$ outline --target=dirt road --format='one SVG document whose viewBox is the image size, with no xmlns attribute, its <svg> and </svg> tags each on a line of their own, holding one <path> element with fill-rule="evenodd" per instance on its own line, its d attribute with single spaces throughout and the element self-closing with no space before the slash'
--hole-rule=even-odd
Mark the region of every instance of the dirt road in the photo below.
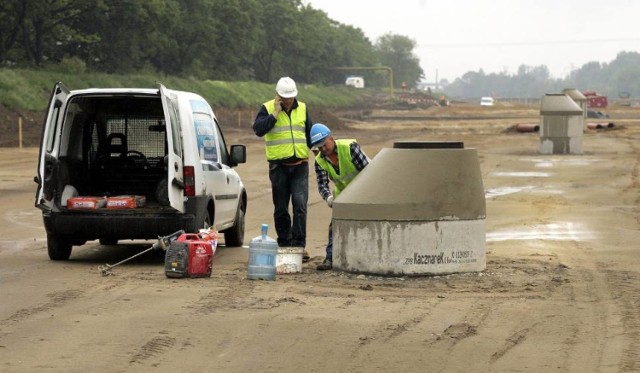
<svg viewBox="0 0 640 373">
<path fill-rule="evenodd" d="M 537 121 L 537 110 L 496 106 L 478 114 L 475 107 L 433 108 L 424 113 L 372 113 L 394 119 L 361 121 L 335 131 L 337 137 L 356 137 L 371 158 L 397 140 L 462 140 L 467 148 L 478 148 L 487 201 L 487 268 L 484 272 L 413 278 L 388 278 L 336 272 L 317 272 L 314 265 L 322 260 L 330 212 L 317 194 L 313 172 L 310 181 L 308 248 L 315 257 L 300 274 L 278 276 L 276 281 L 247 281 L 247 249 L 218 248 L 211 279 L 166 279 L 161 254 L 144 255 L 112 270 L 113 276 L 101 277 L 97 266 L 117 262 L 149 246 L 142 242 L 127 242 L 108 248 L 92 242 L 74 249 L 69 262 L 49 261 L 40 214 L 33 206 L 37 149 L 0 149 L 0 371 L 97 372 L 101 371 L 264 372 L 638 372 L 640 366 L 640 107 L 610 113 L 618 129 L 585 132 L 582 155 L 538 155 L 538 134 L 509 131 L 516 122 Z M 263 145 L 248 129 L 228 129 L 227 143 L 246 143 L 249 162 L 238 168 L 249 193 L 246 242 L 259 235 L 260 223 L 272 223 L 272 209 Z"/>
</svg>

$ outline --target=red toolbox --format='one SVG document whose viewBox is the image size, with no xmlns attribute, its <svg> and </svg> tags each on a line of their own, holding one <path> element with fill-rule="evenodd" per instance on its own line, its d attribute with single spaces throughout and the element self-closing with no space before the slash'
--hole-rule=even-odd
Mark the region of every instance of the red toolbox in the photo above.
<svg viewBox="0 0 640 373">
<path fill-rule="evenodd" d="M 192 278 L 197 277 L 210 277 L 212 272 L 213 257 L 214 253 L 211 243 L 208 241 L 204 241 L 198 234 L 182 234 L 177 240 L 172 242 L 166 251 L 165 260 L 165 273 L 167 277 L 177 278 L 186 277 Z"/>
</svg>

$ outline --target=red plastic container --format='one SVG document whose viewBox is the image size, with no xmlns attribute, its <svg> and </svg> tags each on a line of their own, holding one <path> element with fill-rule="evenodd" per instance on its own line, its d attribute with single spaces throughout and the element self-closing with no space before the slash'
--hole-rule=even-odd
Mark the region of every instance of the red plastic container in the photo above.
<svg viewBox="0 0 640 373">
<path fill-rule="evenodd" d="M 165 258 L 165 274 L 169 277 L 211 277 L 212 269 L 214 251 L 209 241 L 204 241 L 198 234 L 181 234 L 178 239 L 171 244 L 167 251 Z"/>
</svg>

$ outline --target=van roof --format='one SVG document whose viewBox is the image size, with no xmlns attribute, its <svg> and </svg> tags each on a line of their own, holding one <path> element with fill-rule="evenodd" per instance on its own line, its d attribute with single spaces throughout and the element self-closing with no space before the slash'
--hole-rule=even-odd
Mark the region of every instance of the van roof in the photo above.
<svg viewBox="0 0 640 373">
<path fill-rule="evenodd" d="M 110 94 L 118 93 L 143 94 L 147 94 L 154 95 L 158 94 L 158 89 L 142 88 L 87 88 L 89 89 L 72 90 L 70 94 L 99 94 L 103 93 Z"/>
</svg>

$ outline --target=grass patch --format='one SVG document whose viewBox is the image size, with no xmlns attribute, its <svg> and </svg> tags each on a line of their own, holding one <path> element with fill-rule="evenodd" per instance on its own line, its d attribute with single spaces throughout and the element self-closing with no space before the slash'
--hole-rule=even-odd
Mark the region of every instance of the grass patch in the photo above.
<svg viewBox="0 0 640 373">
<path fill-rule="evenodd" d="M 271 84 L 249 81 L 229 82 L 225 81 L 203 80 L 146 74 L 125 75 L 81 72 L 74 73 L 54 71 L 4 68 L 0 70 L 0 103 L 12 110 L 42 111 L 46 109 L 54 84 L 60 80 L 71 90 L 90 88 L 108 88 L 112 87 L 137 88 L 156 88 L 159 82 L 171 89 L 189 91 L 200 94 L 214 107 L 239 108 L 253 108 L 258 109 L 259 105 L 275 96 L 275 82 Z M 315 107 L 350 107 L 358 104 L 376 92 L 372 89 L 355 89 L 341 85 L 331 86 L 308 85 L 298 84 L 299 99 Z"/>
</svg>

